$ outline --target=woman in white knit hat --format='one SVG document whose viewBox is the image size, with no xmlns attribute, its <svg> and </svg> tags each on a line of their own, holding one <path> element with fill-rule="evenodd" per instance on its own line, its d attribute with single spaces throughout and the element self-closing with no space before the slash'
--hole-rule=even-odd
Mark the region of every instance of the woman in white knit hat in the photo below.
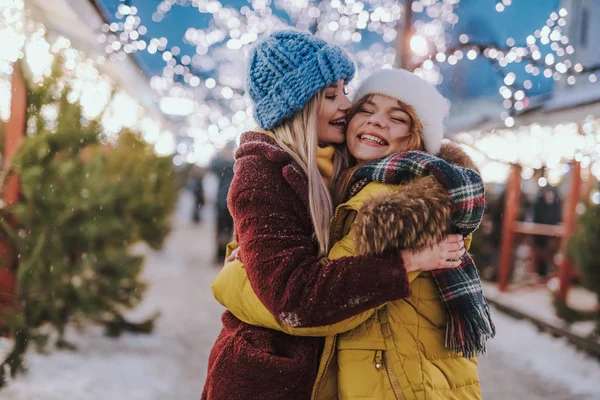
<svg viewBox="0 0 600 400">
<path fill-rule="evenodd" d="M 345 114 L 351 105 L 344 93 L 344 86 L 354 75 L 354 65 L 342 49 L 307 33 L 290 30 L 273 33 L 256 45 L 250 54 L 247 87 L 254 106 L 254 116 L 261 129 L 242 134 L 234 168 L 235 175 L 230 187 L 227 204 L 234 221 L 235 233 L 247 278 L 268 311 L 293 325 L 322 325 L 342 320 L 356 314 L 409 295 L 407 271 L 453 266 L 459 263 L 446 261 L 447 247 L 444 243 L 423 250 L 405 260 L 403 251 L 392 249 L 381 255 L 359 256 L 322 262 L 321 257 L 327 254 L 330 218 L 333 212 L 330 194 L 322 178 L 317 158 L 320 146 L 344 142 Z M 209 356 L 207 376 L 202 396 L 202 400 L 267 399 L 306 400 L 311 394 L 324 341 L 322 337 L 297 337 L 250 325 L 226 311 L 222 318 L 223 328 Z M 378 274 L 371 274 L 371 265 L 379 265 Z M 434 263 L 421 262 L 433 257 Z"/>
<path fill-rule="evenodd" d="M 355 103 L 349 114 L 346 136 L 351 165 L 337 185 L 338 196 L 344 203 L 338 206 L 330 226 L 331 247 L 327 258 L 334 259 L 355 255 L 384 254 L 395 247 L 415 251 L 436 243 L 448 233 L 458 233 L 467 238 L 477 228 L 483 214 L 484 198 L 483 184 L 468 156 L 455 146 L 443 143 L 443 121 L 449 110 L 448 102 L 431 85 L 412 73 L 401 70 L 382 70 L 368 77 L 358 89 Z M 475 355 L 485 352 L 485 343 L 495 332 L 474 264 L 464 249 L 457 249 L 456 258 L 460 259 L 460 268 L 408 273 L 412 295 L 327 326 L 299 327 L 292 321 L 278 319 L 269 313 L 252 292 L 240 264 L 230 263 L 223 270 L 213 285 L 214 296 L 235 315 L 247 323 L 277 330 L 296 336 L 327 336 L 312 397 L 318 399 L 477 399 L 481 398 Z M 373 273 L 377 274 L 379 265 L 372 265 Z M 350 303 L 361 302 L 366 299 L 350 299 Z"/>
</svg>

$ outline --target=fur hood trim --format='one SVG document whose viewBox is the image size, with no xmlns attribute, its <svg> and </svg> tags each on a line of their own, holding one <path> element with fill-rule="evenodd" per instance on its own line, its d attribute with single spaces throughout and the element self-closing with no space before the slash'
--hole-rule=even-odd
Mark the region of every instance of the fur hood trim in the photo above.
<svg viewBox="0 0 600 400">
<path fill-rule="evenodd" d="M 450 228 L 452 203 L 446 188 L 432 176 L 426 176 L 402 185 L 402 190 L 394 193 L 378 196 L 365 203 L 359 212 L 355 221 L 357 229 L 355 245 L 359 254 L 381 254 L 387 250 L 396 248 L 416 250 L 437 243 L 446 235 Z M 448 162 L 455 165 L 476 170 L 474 163 L 466 153 L 456 144 L 444 143 L 438 156 Z"/>
</svg>

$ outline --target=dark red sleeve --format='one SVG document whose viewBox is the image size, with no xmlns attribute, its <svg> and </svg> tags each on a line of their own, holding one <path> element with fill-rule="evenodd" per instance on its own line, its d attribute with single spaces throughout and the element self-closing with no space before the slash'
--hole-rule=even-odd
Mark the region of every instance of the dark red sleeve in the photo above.
<svg viewBox="0 0 600 400">
<path fill-rule="evenodd" d="M 335 323 L 388 302 L 409 296 L 410 290 L 402 258 L 398 252 L 377 256 L 344 257 L 325 263 L 320 263 L 313 237 L 312 225 L 305 204 L 283 177 L 281 165 L 272 164 L 258 156 L 247 156 L 238 160 L 235 177 L 229 193 L 229 205 L 236 227 L 236 238 L 241 248 L 241 256 L 253 289 L 266 308 L 283 322 L 293 327 L 327 325 Z"/>
</svg>

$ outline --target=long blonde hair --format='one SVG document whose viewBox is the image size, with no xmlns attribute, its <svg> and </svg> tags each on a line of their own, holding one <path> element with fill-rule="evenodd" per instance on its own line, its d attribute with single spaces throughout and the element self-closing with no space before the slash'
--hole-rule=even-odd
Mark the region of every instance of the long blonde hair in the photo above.
<svg viewBox="0 0 600 400">
<path fill-rule="evenodd" d="M 398 100 L 398 104 L 402 107 L 411 118 L 410 134 L 407 138 L 404 148 L 401 151 L 419 150 L 424 151 L 425 149 L 422 137 L 423 131 L 423 123 L 419 118 L 414 108 L 410 105 Z M 349 191 L 353 176 L 358 168 L 355 160 L 346 147 L 343 157 L 347 159 L 347 164 L 348 168 L 340 173 L 339 178 L 339 182 L 333 191 L 336 204 L 339 204 L 345 201 Z M 364 104 L 373 98 L 374 94 L 370 94 L 364 96 L 357 101 L 348 112 L 346 120 L 348 125 L 350 121 L 359 111 Z"/>
<path fill-rule="evenodd" d="M 317 153 L 318 139 L 317 122 L 323 102 L 324 94 L 320 92 L 306 103 L 303 109 L 284 121 L 272 130 L 276 141 L 296 162 L 308 177 L 309 201 L 309 209 L 316 239 L 319 246 L 319 256 L 323 256 L 328 252 L 329 238 L 329 223 L 333 213 L 333 207 L 331 195 L 320 174 L 317 163 Z M 338 167 L 334 161 L 334 175 L 332 181 L 336 179 L 336 170 L 339 175 L 341 167 L 338 159 Z"/>
</svg>

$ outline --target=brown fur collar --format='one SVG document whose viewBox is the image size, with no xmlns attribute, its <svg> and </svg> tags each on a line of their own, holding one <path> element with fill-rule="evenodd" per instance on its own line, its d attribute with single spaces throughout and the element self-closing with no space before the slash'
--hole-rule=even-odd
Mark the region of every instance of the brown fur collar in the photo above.
<svg viewBox="0 0 600 400">
<path fill-rule="evenodd" d="M 450 227 L 451 199 L 445 187 L 430 175 L 411 181 L 403 186 L 403 190 L 395 193 L 377 197 L 364 204 L 355 221 L 357 232 L 355 244 L 359 254 L 381 254 L 386 250 L 395 248 L 406 249 L 419 249 L 439 242 L 448 231 Z M 467 154 L 455 144 L 443 144 L 438 156 L 452 164 L 476 170 L 475 165 Z"/>
</svg>

